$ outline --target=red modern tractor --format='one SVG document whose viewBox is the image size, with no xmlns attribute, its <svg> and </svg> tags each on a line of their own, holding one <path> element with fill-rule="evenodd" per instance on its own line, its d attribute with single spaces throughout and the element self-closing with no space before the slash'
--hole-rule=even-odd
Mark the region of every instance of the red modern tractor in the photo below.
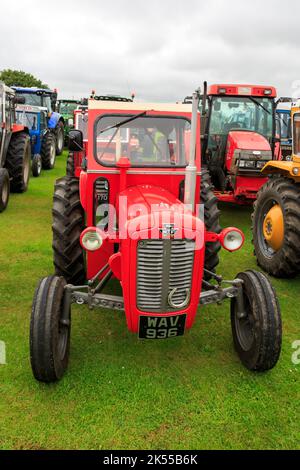
<svg viewBox="0 0 300 470">
<path fill-rule="evenodd" d="M 55 275 L 44 278 L 38 283 L 33 302 L 30 335 L 31 363 L 34 376 L 39 381 L 52 382 L 61 378 L 67 369 L 70 348 L 71 304 L 76 304 L 124 311 L 128 329 L 143 339 L 165 339 L 180 336 L 193 327 L 199 306 L 218 304 L 226 299 L 231 299 L 231 320 L 234 344 L 242 363 L 252 371 L 265 371 L 274 367 L 278 360 L 281 348 L 281 321 L 280 310 L 274 290 L 264 274 L 253 271 L 241 272 L 233 281 L 226 281 L 215 272 L 220 246 L 229 251 L 239 250 L 245 238 L 238 228 L 220 229 L 217 200 L 213 193 L 208 172 L 201 167 L 199 92 L 193 94 L 193 105 L 171 104 L 159 104 L 90 100 L 88 112 L 88 154 L 86 168 L 81 171 L 80 178 L 63 176 L 55 185 L 53 212 L 53 244 Z M 76 152 L 84 147 L 82 131 L 72 130 L 69 142 L 70 150 Z M 112 277 L 120 281 L 123 296 L 109 295 L 102 290 Z"/>
<path fill-rule="evenodd" d="M 209 171 L 215 189 L 215 193 L 219 201 L 241 204 L 252 204 L 256 198 L 257 192 L 266 181 L 266 177 L 260 171 L 268 161 L 280 159 L 280 139 L 276 135 L 276 89 L 268 86 L 240 85 L 212 85 L 208 90 L 205 82 L 204 92 L 200 106 L 202 118 L 202 158 L 203 164 Z"/>
<path fill-rule="evenodd" d="M 15 96 L 15 91 L 0 82 L 0 212 L 4 211 L 8 205 L 10 191 L 20 193 L 27 191 L 30 174 L 31 162 L 31 148 L 28 128 L 21 125 L 16 124 L 16 103 L 23 103 L 23 99 Z"/>
</svg>

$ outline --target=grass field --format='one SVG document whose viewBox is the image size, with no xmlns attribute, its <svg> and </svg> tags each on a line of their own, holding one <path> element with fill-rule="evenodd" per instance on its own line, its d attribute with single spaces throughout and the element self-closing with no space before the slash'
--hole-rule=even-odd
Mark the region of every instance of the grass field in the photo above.
<svg viewBox="0 0 300 470">
<path fill-rule="evenodd" d="M 28 337 L 31 303 L 37 279 L 53 272 L 51 244 L 51 210 L 54 179 L 64 174 L 66 153 L 57 159 L 57 168 L 50 172 L 43 172 L 40 178 L 31 180 L 29 191 L 23 195 L 12 195 L 8 209 L 0 217 L 0 339 L 7 344 L 7 365 L 0 365 L 0 449 L 258 449 L 300 449 L 300 367 L 292 364 L 292 343 L 300 338 L 300 279 L 289 281 L 274 281 L 281 304 L 283 320 L 283 349 L 281 359 L 276 369 L 266 374 L 256 375 L 243 368 L 233 349 L 229 316 L 229 303 L 199 310 L 196 326 L 184 338 L 161 342 L 141 342 L 127 331 L 124 315 L 118 312 L 98 310 L 91 312 L 85 307 L 73 307 L 71 355 L 69 371 L 60 383 L 49 386 L 37 383 L 32 376 L 29 362 Z M 247 240 L 242 251 L 235 254 L 223 253 L 219 271 L 229 279 L 244 269 L 256 267 L 251 245 L 250 209 L 222 207 L 222 225 L 239 225 L 245 232 Z"/>
</svg>

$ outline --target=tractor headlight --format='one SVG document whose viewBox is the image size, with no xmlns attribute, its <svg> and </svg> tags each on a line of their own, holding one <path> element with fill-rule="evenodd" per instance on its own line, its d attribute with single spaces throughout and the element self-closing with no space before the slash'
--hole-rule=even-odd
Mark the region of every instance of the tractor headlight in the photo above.
<svg viewBox="0 0 300 470">
<path fill-rule="evenodd" d="M 95 227 L 90 227 L 83 231 L 80 238 L 81 245 L 85 250 L 93 252 L 99 250 L 101 247 L 103 243 L 103 237 L 101 231 Z"/>
<path fill-rule="evenodd" d="M 238 250 L 243 246 L 245 238 L 243 232 L 240 230 L 236 228 L 227 228 L 222 231 L 219 238 L 221 244 L 223 248 L 224 248 L 228 251 L 233 252 Z"/>
<path fill-rule="evenodd" d="M 245 160 L 240 160 L 239 162 L 239 166 L 240 168 L 244 168 L 245 166 L 245 162 L 246 164 Z"/>
<path fill-rule="evenodd" d="M 254 161 L 252 161 L 248 160 L 250 161 L 245 161 L 245 168 L 255 168 L 256 164 L 255 166 L 256 162 Z"/>
<path fill-rule="evenodd" d="M 257 161 L 257 168 L 262 169 L 265 165 L 267 162 L 265 161 Z"/>
</svg>

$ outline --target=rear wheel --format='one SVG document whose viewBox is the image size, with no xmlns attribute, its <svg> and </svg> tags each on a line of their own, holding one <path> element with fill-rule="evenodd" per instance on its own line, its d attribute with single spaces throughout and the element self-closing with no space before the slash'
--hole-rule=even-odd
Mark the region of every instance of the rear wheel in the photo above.
<svg viewBox="0 0 300 470">
<path fill-rule="evenodd" d="M 74 160 L 74 156 L 73 152 L 70 152 L 67 159 L 66 171 L 66 175 L 69 176 L 75 176 L 75 169 Z"/>
<path fill-rule="evenodd" d="M 62 154 L 64 146 L 64 142 L 65 138 L 64 133 L 64 125 L 62 121 L 59 121 L 55 131 L 56 139 L 56 155 L 58 156 Z"/>
<path fill-rule="evenodd" d="M 6 208 L 8 204 L 10 191 L 10 183 L 8 171 L 4 168 L 1 168 L 0 171 L 0 212 L 3 212 Z"/>
<path fill-rule="evenodd" d="M 66 281 L 60 277 L 52 276 L 44 278 L 40 281 L 35 292 L 32 308 L 31 322 L 30 327 L 30 354 L 32 370 L 35 377 L 38 381 L 49 383 L 61 379 L 67 368 L 69 359 L 71 322 L 70 311 L 68 320 L 62 321 L 63 306 Z"/>
<path fill-rule="evenodd" d="M 262 188 L 259 192 L 254 207 L 252 218 L 253 243 L 258 265 L 271 275 L 284 278 L 291 278 L 299 274 L 300 270 L 300 185 L 287 178 L 275 176 L 271 178 Z"/>
<path fill-rule="evenodd" d="M 41 151 L 42 165 L 43 169 L 48 170 L 49 170 L 53 169 L 55 165 L 56 155 L 56 145 L 55 136 L 50 132 L 49 132 L 45 134 L 43 138 Z"/>
<path fill-rule="evenodd" d="M 30 175 L 31 157 L 31 149 L 29 136 L 24 132 L 19 132 L 12 135 L 7 154 L 6 165 L 11 181 L 10 186 L 12 192 L 20 193 L 25 192 L 28 188 L 29 179 Z"/>
<path fill-rule="evenodd" d="M 79 181 L 77 178 L 66 177 L 56 180 L 53 203 L 53 223 L 52 227 L 53 235 L 53 250 L 55 273 L 59 276 L 64 276 L 68 283 L 77 284 L 82 284 L 85 280 L 85 268 L 83 250 L 80 244 L 80 236 L 84 228 L 84 212 L 80 202 L 79 191 Z"/>
<path fill-rule="evenodd" d="M 234 345 L 241 361 L 249 370 L 261 372 L 272 369 L 277 363 L 280 356 L 282 337 L 282 329 L 280 309 L 275 292 L 266 276 L 253 270 L 238 274 L 237 278 L 243 280 L 243 299 L 244 307 L 243 312 L 238 312 L 238 304 L 236 298 L 232 299 L 231 304 L 231 322 Z"/>
<path fill-rule="evenodd" d="M 32 162 L 32 175 L 35 177 L 39 177 L 41 172 L 42 166 L 42 160 L 40 155 L 39 154 L 35 154 L 33 157 Z"/>
<path fill-rule="evenodd" d="M 207 170 L 203 170 L 201 178 L 201 202 L 204 206 L 204 218 L 206 230 L 211 232 L 220 233 L 221 231 L 221 227 L 219 221 L 220 212 L 218 208 L 217 199 L 214 194 L 209 173 Z M 205 269 L 209 271 L 214 272 L 219 263 L 219 258 L 218 253 L 220 250 L 221 246 L 219 242 L 215 243 L 206 243 L 205 260 Z M 204 278 L 208 282 L 212 277 L 207 273 L 205 273 Z"/>
</svg>

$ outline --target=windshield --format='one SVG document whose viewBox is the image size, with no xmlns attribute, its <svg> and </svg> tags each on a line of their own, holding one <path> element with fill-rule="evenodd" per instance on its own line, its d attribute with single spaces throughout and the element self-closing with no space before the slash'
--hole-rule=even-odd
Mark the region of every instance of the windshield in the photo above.
<svg viewBox="0 0 300 470">
<path fill-rule="evenodd" d="M 290 112 L 286 111 L 278 111 L 277 114 L 280 124 L 281 139 L 290 139 L 292 138 L 291 131 L 291 119 Z"/>
<path fill-rule="evenodd" d="M 62 114 L 68 114 L 72 115 L 75 109 L 76 111 L 78 104 L 73 102 L 60 102 L 59 107 L 59 112 Z"/>
<path fill-rule="evenodd" d="M 226 135 L 233 129 L 240 129 L 254 131 L 264 135 L 266 138 L 271 139 L 273 135 L 273 101 L 267 98 L 237 97 L 217 97 L 213 99 L 210 126 L 210 134 L 217 135 Z"/>
<path fill-rule="evenodd" d="M 38 114 L 29 112 L 21 111 L 17 111 L 16 114 L 16 123 L 24 126 L 29 128 L 28 129 L 33 131 L 38 129 L 37 128 L 38 123 L 37 120 L 37 115 Z"/>
<path fill-rule="evenodd" d="M 293 128 L 293 139 L 294 153 L 296 156 L 300 156 L 300 113 L 296 113 L 294 116 L 293 121 L 294 119 Z"/>
<path fill-rule="evenodd" d="M 101 118 L 97 121 L 95 140 L 97 161 L 104 165 L 115 166 L 116 162 L 123 156 L 130 159 L 132 166 L 167 167 L 174 166 L 185 167 L 187 164 L 191 123 L 186 119 L 182 118 L 164 117 L 155 117 L 151 116 L 139 117 L 128 122 L 134 116 L 118 116 L 114 115 Z M 119 127 L 113 127 L 124 121 L 127 121 Z"/>
<path fill-rule="evenodd" d="M 51 100 L 50 96 L 44 95 L 38 95 L 33 93 L 29 93 L 17 92 L 18 97 L 19 96 L 23 96 L 25 99 L 25 104 L 33 106 L 46 107 L 49 113 L 52 109 Z"/>
</svg>

